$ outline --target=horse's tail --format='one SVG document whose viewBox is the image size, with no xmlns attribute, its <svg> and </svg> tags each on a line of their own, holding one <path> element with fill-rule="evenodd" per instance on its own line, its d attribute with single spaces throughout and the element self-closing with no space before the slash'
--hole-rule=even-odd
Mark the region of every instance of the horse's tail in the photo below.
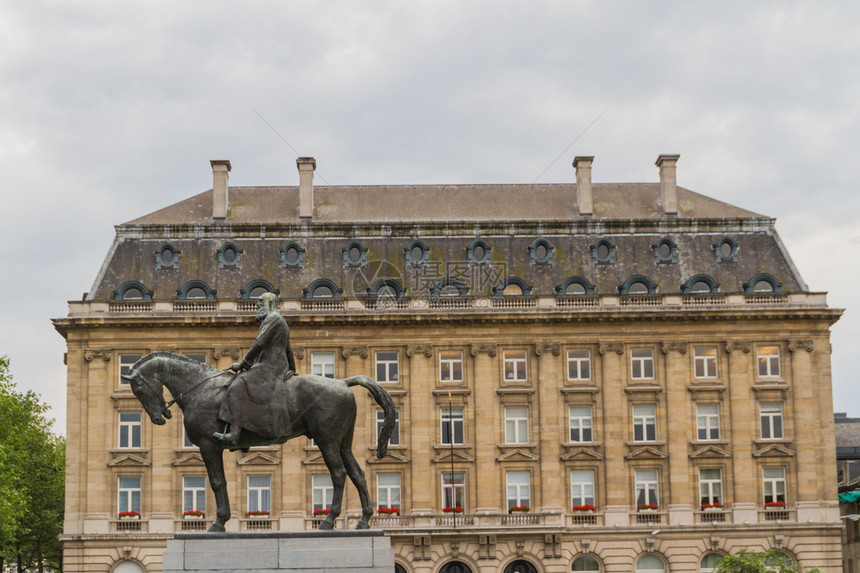
<svg viewBox="0 0 860 573">
<path fill-rule="evenodd" d="M 395 405 L 389 393 L 374 380 L 367 376 L 363 375 L 359 375 L 348 378 L 344 380 L 348 387 L 359 385 L 367 389 L 384 412 L 384 420 L 378 435 L 377 458 L 382 459 L 387 453 L 388 443 L 394 429 L 396 421 L 396 410 Z"/>
</svg>

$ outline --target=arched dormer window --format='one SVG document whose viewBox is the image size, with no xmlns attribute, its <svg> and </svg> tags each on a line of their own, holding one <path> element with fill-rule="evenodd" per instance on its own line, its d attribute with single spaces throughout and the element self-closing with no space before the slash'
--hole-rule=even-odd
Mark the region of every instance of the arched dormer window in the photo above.
<svg viewBox="0 0 860 573">
<path fill-rule="evenodd" d="M 565 280 L 561 285 L 557 286 L 555 290 L 558 295 L 592 295 L 595 291 L 594 287 L 586 278 L 579 276 L 572 276 Z"/>
<path fill-rule="evenodd" d="M 489 261 L 491 248 L 487 243 L 480 239 L 473 242 L 467 249 L 467 260 L 471 263 L 481 263 Z"/>
<path fill-rule="evenodd" d="M 730 238 L 725 237 L 712 246 L 714 248 L 716 263 L 725 262 L 737 262 L 738 256 L 739 245 Z"/>
<path fill-rule="evenodd" d="M 612 264 L 616 263 L 616 248 L 608 239 L 602 239 L 590 246 L 593 263 Z"/>
<path fill-rule="evenodd" d="M 680 286 L 681 292 L 688 294 L 700 294 L 715 293 L 719 291 L 719 286 L 713 278 L 704 274 L 700 274 L 692 277 L 685 283 Z"/>
<path fill-rule="evenodd" d="M 769 274 L 765 273 L 759 273 L 752 278 L 749 282 L 743 284 L 743 292 L 752 293 L 782 292 L 782 285 L 776 278 Z"/>
<path fill-rule="evenodd" d="M 142 283 L 135 281 L 128 281 L 120 286 L 114 293 L 114 300 L 152 300 L 152 296 L 153 292 L 147 289 Z"/>
<path fill-rule="evenodd" d="M 396 280 L 388 278 L 377 280 L 368 290 L 368 296 L 372 298 L 381 298 L 385 297 L 392 298 L 400 298 L 405 296 L 405 291 L 401 285 Z"/>
<path fill-rule="evenodd" d="M 357 242 L 352 242 L 343 248 L 343 263 L 344 267 L 361 267 L 366 265 L 366 256 L 367 250 L 364 246 Z"/>
<path fill-rule="evenodd" d="M 655 263 L 678 263 L 678 249 L 676 244 L 668 237 L 659 240 L 656 244 L 652 245 Z"/>
<path fill-rule="evenodd" d="M 493 296 L 527 296 L 531 294 L 532 289 L 524 280 L 518 277 L 508 277 L 493 289 Z"/>
<path fill-rule="evenodd" d="M 156 269 L 165 268 L 177 269 L 178 268 L 181 251 L 179 250 L 169 243 L 165 243 L 159 247 L 155 254 L 156 264 Z"/>
<path fill-rule="evenodd" d="M 195 300 L 216 299 L 216 291 L 210 288 L 205 282 L 198 280 L 193 280 L 186 283 L 177 292 L 177 298 L 181 300 Z"/>
<path fill-rule="evenodd" d="M 302 294 L 303 298 L 342 298 L 342 290 L 332 281 L 328 279 L 317 279 L 311 283 L 308 287 L 303 290 Z"/>
<path fill-rule="evenodd" d="M 242 250 L 232 242 L 227 242 L 221 246 L 218 252 L 218 268 L 241 268 Z"/>
<path fill-rule="evenodd" d="M 272 284 L 265 280 L 261 279 L 250 281 L 243 289 L 240 290 L 240 299 L 251 299 L 258 298 L 268 291 L 275 294 L 279 294 L 279 290 L 274 288 Z"/>
<path fill-rule="evenodd" d="M 656 292 L 656 284 L 647 277 L 643 275 L 634 275 L 627 279 L 627 281 L 618 287 L 619 294 L 626 295 L 652 294 Z"/>
<path fill-rule="evenodd" d="M 636 573 L 658 573 L 666 570 L 665 562 L 661 558 L 654 554 L 645 554 L 637 560 L 635 568 Z"/>
<path fill-rule="evenodd" d="M 419 241 L 415 241 L 406 247 L 405 252 L 406 262 L 407 266 L 411 266 L 425 264 L 429 261 L 429 250 L 423 242 Z"/>
<path fill-rule="evenodd" d="M 574 560 L 571 566 L 571 572 L 582 571 L 593 571 L 597 572 L 601 571 L 601 566 L 599 561 L 595 557 L 588 555 L 581 555 Z"/>
<path fill-rule="evenodd" d="M 447 277 L 438 282 L 433 287 L 430 294 L 435 297 L 456 296 L 468 296 L 469 289 L 461 282 L 455 278 Z"/>
<path fill-rule="evenodd" d="M 280 250 L 281 262 L 281 267 L 286 267 L 303 268 L 305 263 L 305 249 L 295 242 L 289 242 Z"/>
<path fill-rule="evenodd" d="M 534 241 L 529 247 L 529 259 L 531 264 L 548 264 L 552 262 L 555 248 L 548 240 L 541 238 Z"/>
</svg>

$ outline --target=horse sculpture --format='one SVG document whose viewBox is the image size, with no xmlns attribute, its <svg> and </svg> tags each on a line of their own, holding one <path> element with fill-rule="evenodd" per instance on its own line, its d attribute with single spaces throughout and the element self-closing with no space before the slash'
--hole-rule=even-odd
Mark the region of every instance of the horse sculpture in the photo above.
<svg viewBox="0 0 860 573">
<path fill-rule="evenodd" d="M 396 418 L 395 406 L 389 394 L 370 377 L 356 376 L 341 380 L 312 375 L 292 376 L 283 383 L 286 406 L 284 413 L 289 421 L 289 434 L 268 438 L 243 430 L 241 441 L 230 449 L 246 449 L 253 446 L 277 444 L 302 435 L 312 438 L 319 449 L 332 478 L 333 496 L 330 512 L 318 529 L 332 529 L 341 509 L 345 480 L 347 474 L 358 491 L 363 513 L 356 529 L 366 529 L 373 510 L 363 471 L 351 452 L 356 414 L 355 397 L 349 388 L 357 385 L 366 388 L 383 410 L 385 418 L 378 434 L 377 458 L 385 457 Z M 217 419 L 221 400 L 235 376 L 232 372 L 218 370 L 184 356 L 166 352 L 155 352 L 140 359 L 123 378 L 127 382 L 154 424 L 162 426 L 171 415 L 169 407 L 174 402 L 183 410 L 185 430 L 190 441 L 198 447 L 206 467 L 210 484 L 216 499 L 217 515 L 208 532 L 223 532 L 230 517 L 230 509 L 222 456 L 226 444 L 212 435 L 223 429 L 224 423 Z M 174 398 L 170 404 L 166 403 L 162 393 L 165 386 Z"/>
</svg>

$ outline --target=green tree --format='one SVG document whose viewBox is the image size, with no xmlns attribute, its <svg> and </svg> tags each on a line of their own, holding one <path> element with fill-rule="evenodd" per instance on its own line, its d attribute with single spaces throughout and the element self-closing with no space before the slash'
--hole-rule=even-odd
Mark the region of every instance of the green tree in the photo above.
<svg viewBox="0 0 860 573">
<path fill-rule="evenodd" d="M 62 528 L 64 500 L 64 463 L 65 447 L 64 440 L 51 432 L 51 420 L 46 417 L 48 408 L 33 391 L 21 392 L 16 389 L 11 376 L 8 357 L 0 357 L 0 570 L 10 562 L 22 573 L 26 570 L 42 571 L 46 568 L 60 571 L 61 565 L 61 547 L 58 536 Z"/>
<path fill-rule="evenodd" d="M 817 573 L 819 568 L 804 569 L 784 553 L 776 549 L 765 552 L 755 552 L 742 549 L 735 554 L 724 557 L 717 563 L 715 571 L 721 573 Z"/>
</svg>

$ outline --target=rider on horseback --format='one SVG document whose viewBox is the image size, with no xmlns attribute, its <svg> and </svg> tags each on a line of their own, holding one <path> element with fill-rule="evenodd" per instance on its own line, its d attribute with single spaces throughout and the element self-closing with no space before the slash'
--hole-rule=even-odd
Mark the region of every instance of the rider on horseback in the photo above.
<svg viewBox="0 0 860 573">
<path fill-rule="evenodd" d="M 278 309 L 278 299 L 274 293 L 265 293 L 259 298 L 256 319 L 261 324 L 257 338 L 241 362 L 232 365 L 231 370 L 238 373 L 221 403 L 218 417 L 227 424 L 224 432 L 216 432 L 213 436 L 234 446 L 238 444 L 242 429 L 247 429 L 264 437 L 271 437 L 274 420 L 265 406 L 270 401 L 276 385 L 292 376 L 295 371 L 295 361 L 289 342 L 289 327 Z"/>
</svg>

